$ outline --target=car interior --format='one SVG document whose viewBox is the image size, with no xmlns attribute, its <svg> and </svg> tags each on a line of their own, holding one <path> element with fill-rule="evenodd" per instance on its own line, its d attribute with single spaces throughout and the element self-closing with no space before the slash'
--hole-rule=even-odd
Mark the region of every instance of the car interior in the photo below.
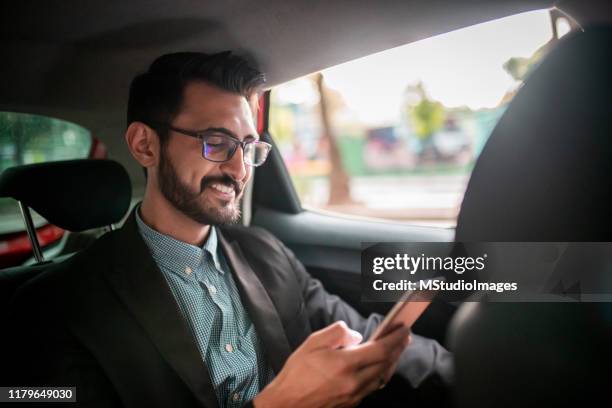
<svg viewBox="0 0 612 408">
<path fill-rule="evenodd" d="M 35 242 L 29 210 L 33 210 L 53 224 L 73 233 L 117 228 L 144 191 L 143 171 L 130 156 L 124 141 L 126 101 L 130 80 L 160 54 L 182 50 L 220 51 L 230 49 L 253 58 L 266 74 L 268 91 L 261 97 L 258 131 L 275 146 L 267 162 L 256 170 L 250 189 L 242 203 L 242 224 L 267 228 L 296 254 L 312 275 L 362 313 L 385 313 L 393 304 L 361 302 L 360 257 L 363 242 L 608 242 L 611 193 L 607 176 L 612 170 L 612 74 L 612 5 L 607 1 L 506 0 L 493 2 L 478 0 L 301 2 L 276 0 L 205 3 L 191 0 L 110 2 L 98 1 L 23 1 L 9 4 L 0 16 L 3 55 L 0 110 L 32 113 L 68 120 L 86 127 L 107 146 L 109 160 L 77 160 L 26 165 L 5 170 L 0 176 L 0 197 L 9 197 L 20 203 L 26 228 Z M 270 95 L 276 85 L 347 61 L 468 26 L 523 12 L 554 7 L 576 21 L 582 29 L 562 40 L 529 77 L 497 124 L 475 165 L 461 205 L 456 228 L 438 228 L 304 209 L 270 129 Z M 516 304 L 480 303 L 473 297 L 461 302 L 435 301 L 414 326 L 415 332 L 435 339 L 455 353 L 456 382 L 451 400 L 417 396 L 395 378 L 382 395 L 373 395 L 372 403 L 403 407 L 416 399 L 422 406 L 580 406 L 584 394 L 604 396 L 611 374 L 612 310 L 609 303 Z M 0 317 L 7 310 L 11 297 L 20 285 L 92 242 L 86 239 L 79 248 L 72 247 L 49 259 L 35 252 L 36 264 L 0 269 Z"/>
</svg>

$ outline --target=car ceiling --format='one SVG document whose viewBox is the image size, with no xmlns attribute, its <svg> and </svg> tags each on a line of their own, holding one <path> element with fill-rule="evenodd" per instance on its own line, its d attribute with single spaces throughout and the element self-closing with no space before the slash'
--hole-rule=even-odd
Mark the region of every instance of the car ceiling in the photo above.
<svg viewBox="0 0 612 408">
<path fill-rule="evenodd" d="M 125 108 L 130 80 L 156 57 L 164 53 L 182 50 L 217 51 L 231 49 L 253 57 L 266 73 L 269 87 L 330 66 L 380 51 L 459 28 L 526 11 L 551 7 L 554 0 L 332 0 L 294 1 L 290 0 L 228 1 L 168 0 L 45 0 L 21 0 L 3 3 L 0 19 L 0 34 L 3 58 L 0 67 L 0 110 L 19 111 L 44 114 L 73 121 L 89 128 L 107 144 L 111 152 L 116 141 L 121 141 L 125 120 Z M 127 154 L 125 150 L 114 154 L 121 160 Z"/>
</svg>

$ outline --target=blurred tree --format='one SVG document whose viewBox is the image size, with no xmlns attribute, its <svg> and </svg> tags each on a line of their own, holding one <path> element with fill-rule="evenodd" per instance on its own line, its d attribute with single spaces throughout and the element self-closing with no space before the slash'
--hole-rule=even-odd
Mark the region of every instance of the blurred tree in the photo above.
<svg viewBox="0 0 612 408">
<path fill-rule="evenodd" d="M 516 80 L 521 82 L 525 80 L 528 75 L 556 44 L 562 34 L 559 33 L 559 29 L 560 23 L 564 22 L 570 31 L 574 31 L 580 28 L 575 21 L 567 16 L 559 10 L 553 8 L 549 12 L 552 34 L 551 39 L 539 48 L 528 58 L 518 57 L 513 57 L 506 61 L 503 65 L 504 70 Z"/>
<path fill-rule="evenodd" d="M 539 63 L 549 50 L 551 42 L 549 42 L 537 49 L 529 58 L 519 57 L 512 57 L 503 64 L 503 68 L 511 77 L 517 81 L 523 82 L 535 66 Z"/>
<path fill-rule="evenodd" d="M 415 134 L 420 140 L 423 148 L 420 153 L 422 157 L 431 154 L 436 154 L 434 146 L 432 142 L 432 136 L 443 127 L 445 119 L 445 109 L 442 103 L 432 100 L 427 94 L 421 81 L 415 85 L 408 87 L 406 92 L 411 99 L 417 103 L 408 104 L 407 113 Z"/>
<path fill-rule="evenodd" d="M 341 156 L 336 135 L 333 128 L 331 121 L 333 107 L 337 102 L 337 98 L 330 97 L 329 93 L 325 86 L 322 73 L 317 73 L 313 78 L 320 96 L 319 101 L 322 129 L 322 138 L 328 146 L 330 165 L 330 189 L 328 205 L 347 204 L 353 202 L 350 192 L 350 179 L 344 167 Z"/>
<path fill-rule="evenodd" d="M 270 124 L 270 132 L 276 141 L 282 143 L 291 142 L 295 136 L 295 128 L 294 117 L 290 107 L 278 104 L 271 104 L 270 109 L 270 117 L 275 119 Z"/>
</svg>

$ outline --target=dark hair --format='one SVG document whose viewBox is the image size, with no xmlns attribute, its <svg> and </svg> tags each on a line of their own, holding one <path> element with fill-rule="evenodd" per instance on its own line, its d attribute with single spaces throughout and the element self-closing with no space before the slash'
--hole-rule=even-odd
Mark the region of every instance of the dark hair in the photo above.
<svg viewBox="0 0 612 408">
<path fill-rule="evenodd" d="M 230 50 L 214 54 L 208 54 L 196 52 L 182 52 L 163 55 L 153 62 L 146 73 L 141 74 L 134 78 L 130 87 L 127 114 L 127 125 L 137 120 L 149 124 L 153 122 L 170 123 L 178 113 L 182 103 L 184 89 L 188 83 L 199 80 L 204 81 L 228 91 L 242 95 L 248 99 L 259 90 L 265 82 L 265 75 L 244 58 L 233 54 Z M 157 129 L 161 144 L 166 143 L 167 133 Z"/>
</svg>

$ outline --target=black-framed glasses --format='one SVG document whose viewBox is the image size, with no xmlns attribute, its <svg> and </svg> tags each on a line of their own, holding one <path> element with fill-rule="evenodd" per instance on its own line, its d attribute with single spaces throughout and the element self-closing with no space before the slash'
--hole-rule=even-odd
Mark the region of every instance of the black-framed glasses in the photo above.
<svg viewBox="0 0 612 408">
<path fill-rule="evenodd" d="M 202 157 L 210 161 L 219 163 L 230 161 L 239 147 L 243 148 L 243 160 L 245 164 L 255 167 L 262 165 L 265 161 L 272 147 L 271 144 L 255 139 L 248 139 L 243 141 L 228 133 L 229 131 L 223 128 L 213 128 L 200 131 L 189 130 L 175 127 L 165 123 L 151 122 L 154 127 L 162 127 L 169 130 L 202 140 Z"/>
</svg>

